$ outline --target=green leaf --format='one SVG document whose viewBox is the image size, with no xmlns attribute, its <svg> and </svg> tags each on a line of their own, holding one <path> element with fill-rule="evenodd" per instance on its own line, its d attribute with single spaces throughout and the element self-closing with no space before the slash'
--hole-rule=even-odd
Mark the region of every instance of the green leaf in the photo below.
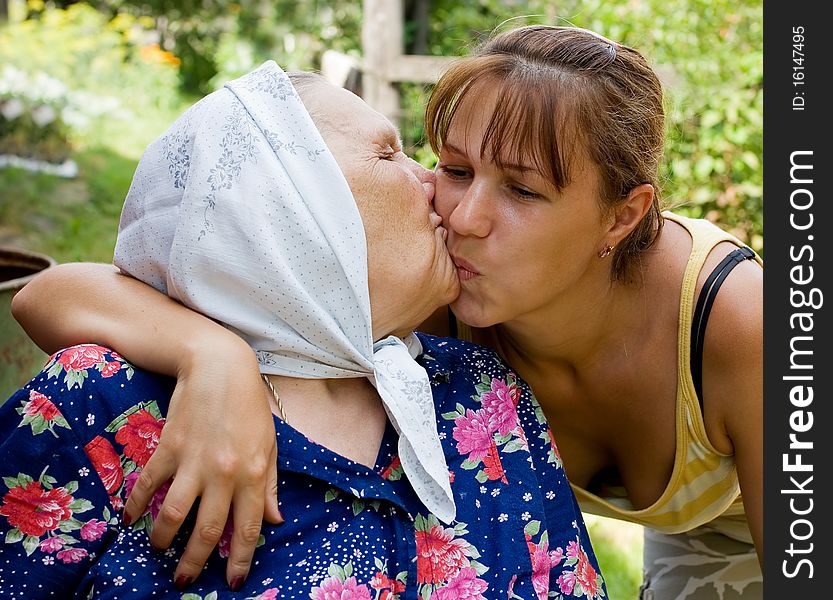
<svg viewBox="0 0 833 600">
<path fill-rule="evenodd" d="M 461 463 L 461 467 L 465 470 L 471 470 L 476 468 L 481 464 L 481 459 L 475 460 L 467 459 Z"/>
<path fill-rule="evenodd" d="M 9 544 L 18 542 L 24 538 L 24 534 L 20 530 L 16 528 L 11 528 L 7 533 L 5 539 L 5 543 Z"/>
<path fill-rule="evenodd" d="M 339 581 L 344 582 L 346 578 L 344 574 L 344 569 L 339 565 L 333 562 L 328 569 L 328 574 L 332 577 L 336 577 Z"/>
<path fill-rule="evenodd" d="M 205 596 L 204 600 L 216 600 L 218 597 L 218 593 L 215 591 L 211 592 Z"/>
<path fill-rule="evenodd" d="M 60 531 L 67 533 L 76 530 L 80 529 L 82 527 L 82 523 L 78 520 L 74 518 L 70 518 L 60 522 L 59 527 Z"/>
<path fill-rule="evenodd" d="M 48 423 L 41 415 L 37 415 L 32 419 L 31 426 L 33 435 L 38 435 L 44 432 L 48 427 Z"/>
<path fill-rule="evenodd" d="M 145 408 L 152 416 L 158 420 L 162 418 L 162 414 L 160 410 L 156 401 L 155 400 L 147 403 Z"/>
<path fill-rule="evenodd" d="M 52 422 L 56 425 L 65 428 L 69 429 L 70 427 L 68 423 L 64 417 L 59 412 L 53 417 Z"/>
<path fill-rule="evenodd" d="M 537 520 L 533 520 L 528 522 L 524 528 L 524 533 L 528 536 L 533 537 L 539 533 L 541 522 Z"/>
<path fill-rule="evenodd" d="M 47 372 L 47 379 L 54 377 L 58 377 L 63 370 L 61 363 L 56 362 Z"/>
<path fill-rule="evenodd" d="M 352 575 L 353 571 L 353 566 L 351 561 L 348 561 L 344 567 L 345 578 L 349 578 Z"/>
<path fill-rule="evenodd" d="M 70 481 L 62 487 L 70 495 L 74 493 L 78 489 L 79 485 L 77 481 Z M 56 483 L 56 481 L 53 481 L 49 483 Z"/>
<path fill-rule="evenodd" d="M 28 557 L 29 556 L 36 551 L 40 541 L 38 537 L 29 535 L 24 538 L 23 542 L 23 546 Z"/>
<path fill-rule="evenodd" d="M 506 443 L 501 449 L 502 452 L 507 453 L 511 453 L 515 452 L 519 450 L 524 450 L 527 448 L 524 444 L 520 439 L 516 438 Z"/>
<path fill-rule="evenodd" d="M 87 511 L 93 508 L 93 504 L 89 500 L 78 498 L 73 501 L 70 505 L 71 510 L 75 513 L 82 513 Z"/>
<path fill-rule="evenodd" d="M 441 415 L 444 419 L 449 420 L 454 420 L 459 417 L 462 416 L 461 413 L 455 412 L 446 412 Z"/>
<path fill-rule="evenodd" d="M 474 569 L 478 576 L 485 574 L 489 569 L 489 567 L 482 564 L 475 560 L 470 561 L 470 566 Z"/>
<path fill-rule="evenodd" d="M 484 484 L 487 480 L 488 482 L 488 477 L 484 470 L 479 470 L 475 477 L 475 479 L 479 482 Z"/>
</svg>

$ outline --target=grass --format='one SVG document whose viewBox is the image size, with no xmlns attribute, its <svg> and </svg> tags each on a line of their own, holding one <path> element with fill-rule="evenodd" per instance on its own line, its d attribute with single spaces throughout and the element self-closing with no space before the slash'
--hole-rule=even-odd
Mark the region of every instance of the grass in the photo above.
<svg viewBox="0 0 833 600">
<path fill-rule="evenodd" d="M 585 513 L 584 517 L 600 568 L 606 580 L 608 596 L 611 600 L 632 600 L 637 598 L 642 576 L 642 568 L 643 528 L 638 525 Z"/>
</svg>

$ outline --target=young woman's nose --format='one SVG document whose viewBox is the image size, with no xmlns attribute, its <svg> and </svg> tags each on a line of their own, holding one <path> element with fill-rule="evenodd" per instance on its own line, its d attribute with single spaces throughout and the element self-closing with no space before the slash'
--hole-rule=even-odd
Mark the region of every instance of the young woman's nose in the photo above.
<svg viewBox="0 0 833 600">
<path fill-rule="evenodd" d="M 453 209 L 448 219 L 448 227 L 456 233 L 463 236 L 486 237 L 490 231 L 491 225 L 491 210 L 488 204 L 488 195 L 484 185 L 474 180 L 461 195 L 457 204 Z"/>
</svg>

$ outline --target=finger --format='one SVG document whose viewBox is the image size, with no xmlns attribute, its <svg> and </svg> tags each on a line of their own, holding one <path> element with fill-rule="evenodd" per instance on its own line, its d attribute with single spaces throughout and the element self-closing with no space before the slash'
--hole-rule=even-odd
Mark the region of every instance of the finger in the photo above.
<svg viewBox="0 0 833 600">
<path fill-rule="evenodd" d="M 196 481 L 184 476 L 178 475 L 171 483 L 162 503 L 160 510 L 154 519 L 150 540 L 152 545 L 156 548 L 168 548 L 194 504 L 200 492 L 200 487 Z"/>
<path fill-rule="evenodd" d="M 123 525 L 129 525 L 144 513 L 157 490 L 172 478 L 175 472 L 176 464 L 169 455 L 157 452 L 149 460 L 134 483 L 133 487 L 125 503 L 123 515 Z"/>
<path fill-rule="evenodd" d="M 274 466 L 268 471 L 268 477 L 264 493 L 264 512 L 263 519 L 272 524 L 278 525 L 284 523 L 284 518 L 279 508 L 278 497 L 278 481 L 277 458 L 277 446 L 275 446 L 270 457 L 270 465 Z"/>
<path fill-rule="evenodd" d="M 233 521 L 234 525 L 227 567 L 227 581 L 232 591 L 238 591 L 248 575 L 254 553 L 260 534 L 263 522 L 263 499 L 258 486 L 253 486 L 246 488 L 242 488 L 235 496 L 232 503 Z"/>
<path fill-rule="evenodd" d="M 221 492 L 203 496 L 201 499 L 195 526 L 182 556 L 179 561 L 174 576 L 174 581 L 178 588 L 182 583 L 186 585 L 197 578 L 214 548 L 218 545 L 224 533 L 229 515 L 229 509 L 231 497 Z"/>
</svg>

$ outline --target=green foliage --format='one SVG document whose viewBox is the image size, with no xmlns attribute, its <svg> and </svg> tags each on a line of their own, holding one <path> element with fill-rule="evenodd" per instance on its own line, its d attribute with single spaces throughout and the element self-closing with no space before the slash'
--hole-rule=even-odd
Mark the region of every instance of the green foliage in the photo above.
<svg viewBox="0 0 833 600">
<path fill-rule="evenodd" d="M 447 0 L 434 0 L 430 26 L 429 46 L 433 55 L 463 55 L 492 30 L 523 24 L 542 23 L 586 27 L 624 44 L 637 48 L 657 70 L 666 88 L 668 132 L 663 177 L 665 205 L 689 216 L 708 218 L 734 233 L 757 251 L 763 251 L 762 192 L 763 179 L 762 162 L 763 65 L 762 0 L 567 0 L 558 4 L 545 0 L 480 0 L 464 3 Z M 415 144 L 422 144 L 421 123 L 411 115 L 424 107 L 425 91 L 417 86 L 406 86 L 404 92 L 406 117 L 402 120 L 405 138 Z M 430 165 L 433 159 L 425 146 L 412 152 Z"/>
<path fill-rule="evenodd" d="M 83 3 L 73 4 L 66 9 L 48 8 L 39 9 L 40 3 L 30 2 L 25 18 L 9 23 L 0 29 L 0 63 L 13 65 L 28 73 L 44 73 L 61 82 L 71 90 L 84 90 L 92 97 L 97 94 L 109 97 L 116 96 L 124 100 L 125 106 L 132 110 L 152 110 L 169 107 L 173 97 L 171 90 L 177 83 L 178 58 L 159 50 L 151 41 L 153 35 L 148 28 L 153 22 L 122 14 L 112 19 Z"/>
<path fill-rule="evenodd" d="M 310 69 L 316 67 L 325 49 L 359 52 L 362 10 L 361 3 L 354 0 L 241 0 L 229 3 L 217 0 L 186 0 L 178 3 L 165 0 L 98 0 L 97 5 L 115 15 L 130 15 L 135 18 L 149 19 L 158 35 L 160 45 L 181 59 L 180 82 L 184 92 L 195 94 L 208 93 L 229 79 L 242 75 L 266 59 L 275 59 L 284 69 Z"/>
</svg>

